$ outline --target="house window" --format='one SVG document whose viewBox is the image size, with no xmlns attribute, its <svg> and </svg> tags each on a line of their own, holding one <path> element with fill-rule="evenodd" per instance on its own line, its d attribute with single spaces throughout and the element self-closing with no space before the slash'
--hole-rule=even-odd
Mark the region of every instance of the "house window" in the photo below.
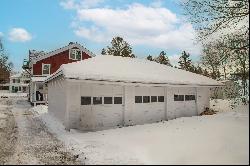
<svg viewBox="0 0 250 166">
<path fill-rule="evenodd" d="M 150 101 L 150 96 L 143 96 L 143 103 L 149 103 Z"/>
<path fill-rule="evenodd" d="M 20 79 L 17 79 L 17 83 L 20 83 Z"/>
<path fill-rule="evenodd" d="M 42 75 L 49 75 L 50 73 L 50 64 L 42 64 Z"/>
<path fill-rule="evenodd" d="M 174 101 L 184 101 L 184 95 L 174 95 Z"/>
<path fill-rule="evenodd" d="M 112 104 L 113 102 L 112 97 L 104 97 L 104 104 Z"/>
<path fill-rule="evenodd" d="M 122 104 L 122 97 L 114 97 L 114 104 Z"/>
<path fill-rule="evenodd" d="M 15 79 L 13 79 L 13 83 L 15 83 Z"/>
<path fill-rule="evenodd" d="M 185 95 L 185 100 L 188 101 L 195 100 L 195 95 Z"/>
<path fill-rule="evenodd" d="M 69 52 L 69 59 L 76 60 L 81 60 L 82 54 L 81 50 L 77 49 L 71 49 Z"/>
<path fill-rule="evenodd" d="M 21 91 L 21 87 L 19 87 L 19 91 Z"/>
<path fill-rule="evenodd" d="M 157 96 L 151 96 L 151 102 L 157 102 Z"/>
<path fill-rule="evenodd" d="M 158 102 L 164 102 L 164 96 L 158 96 Z"/>
<path fill-rule="evenodd" d="M 93 97 L 93 104 L 95 105 L 102 104 L 102 97 Z"/>
<path fill-rule="evenodd" d="M 91 105 L 91 97 L 87 96 L 83 96 L 82 98 L 81 96 L 81 105 Z"/>
<path fill-rule="evenodd" d="M 135 103 L 142 103 L 142 96 L 135 96 Z"/>
</svg>

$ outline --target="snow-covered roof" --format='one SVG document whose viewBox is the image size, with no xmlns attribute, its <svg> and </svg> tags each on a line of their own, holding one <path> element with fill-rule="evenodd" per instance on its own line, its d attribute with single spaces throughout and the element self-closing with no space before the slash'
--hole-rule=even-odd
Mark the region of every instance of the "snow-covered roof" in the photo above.
<svg viewBox="0 0 250 166">
<path fill-rule="evenodd" d="M 45 81 L 47 77 L 31 77 L 31 81 L 34 82 L 44 82 Z"/>
<path fill-rule="evenodd" d="M 207 77 L 171 67 L 154 62 L 148 60 L 135 58 L 129 58 L 113 56 L 105 55 L 102 55 L 80 61 L 72 63 L 67 64 L 63 64 L 57 71 L 46 79 L 45 82 L 47 82 L 56 77 L 62 74 L 65 78 L 85 80 L 103 81 L 120 82 L 132 83 L 155 84 L 160 84 L 183 85 L 188 85 L 211 86 L 219 86 L 224 85 L 217 81 Z"/>
</svg>

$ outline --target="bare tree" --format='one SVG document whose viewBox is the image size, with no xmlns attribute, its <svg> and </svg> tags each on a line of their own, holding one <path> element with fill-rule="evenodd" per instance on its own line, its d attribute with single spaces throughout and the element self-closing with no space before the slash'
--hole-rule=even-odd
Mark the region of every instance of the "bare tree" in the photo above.
<svg viewBox="0 0 250 166">
<path fill-rule="evenodd" d="M 201 61 L 204 66 L 209 70 L 211 71 L 211 77 L 214 79 L 218 79 L 220 77 L 219 70 L 221 66 L 221 60 L 220 55 L 218 49 L 217 50 L 218 45 L 212 44 L 208 44 L 210 45 L 206 45 L 203 49 L 203 53 L 201 57 Z"/>
<path fill-rule="evenodd" d="M 186 0 L 181 2 L 184 9 L 186 15 L 194 26 L 194 28 L 198 31 L 199 39 L 203 40 L 208 38 L 214 33 L 218 32 L 222 35 L 224 33 L 226 28 L 230 27 L 231 28 L 237 28 L 241 29 L 243 28 L 248 29 L 249 15 L 249 0 Z M 239 26 L 240 23 L 243 26 Z"/>
</svg>

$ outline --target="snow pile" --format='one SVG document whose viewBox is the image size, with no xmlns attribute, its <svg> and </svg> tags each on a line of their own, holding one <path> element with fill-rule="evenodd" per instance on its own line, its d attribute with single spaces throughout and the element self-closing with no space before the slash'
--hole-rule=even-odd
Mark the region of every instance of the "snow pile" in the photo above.
<svg viewBox="0 0 250 166">
<path fill-rule="evenodd" d="M 44 105 L 38 105 L 36 106 L 31 108 L 30 110 L 38 115 L 42 115 L 43 114 L 48 113 L 48 106 Z"/>
<path fill-rule="evenodd" d="M 86 159 L 85 164 L 249 164 L 249 112 L 247 105 L 242 111 L 235 110 L 216 114 L 217 115 L 203 116 L 185 117 L 159 123 L 133 126 L 108 130 L 102 131 L 85 133 L 75 130 L 69 132 L 65 131 L 63 125 L 52 116 L 47 113 L 41 115 L 40 118 L 44 121 L 51 131 L 57 135 L 59 139 L 63 141 L 69 149 L 74 150 L 75 154 L 79 154 L 80 159 Z M 220 105 L 220 101 L 217 103 Z"/>
<path fill-rule="evenodd" d="M 98 56 L 81 61 L 76 62 L 62 65 L 59 70 L 48 78 L 46 79 L 49 80 L 56 74 L 60 72 L 67 78 L 71 78 L 87 80 L 97 80 L 129 82 L 147 83 L 164 84 L 178 84 L 207 85 L 213 85 L 217 86 L 222 84 L 214 80 L 207 77 L 189 72 L 171 67 L 154 62 L 142 59 L 113 56 L 105 55 L 107 56 Z"/>
</svg>

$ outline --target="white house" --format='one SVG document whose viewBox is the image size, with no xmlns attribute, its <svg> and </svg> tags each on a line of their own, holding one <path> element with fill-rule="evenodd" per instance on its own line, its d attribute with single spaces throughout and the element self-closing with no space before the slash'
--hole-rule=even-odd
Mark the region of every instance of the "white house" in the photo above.
<svg viewBox="0 0 250 166">
<path fill-rule="evenodd" d="M 28 73 L 24 71 L 22 73 L 18 73 L 11 76 L 10 77 L 9 91 L 13 93 L 20 92 L 24 93 L 28 93 L 29 91 L 29 87 L 30 77 Z"/>
<path fill-rule="evenodd" d="M 53 74 L 45 80 L 48 86 L 48 111 L 61 120 L 67 129 L 74 128 L 89 131 L 94 130 L 98 130 L 120 126 L 149 123 L 186 116 L 195 116 L 204 111 L 205 107 L 209 107 L 210 87 L 222 86 L 222 84 L 212 79 L 196 74 L 146 60 L 111 56 L 98 56 L 82 61 L 63 65 Z"/>
</svg>

